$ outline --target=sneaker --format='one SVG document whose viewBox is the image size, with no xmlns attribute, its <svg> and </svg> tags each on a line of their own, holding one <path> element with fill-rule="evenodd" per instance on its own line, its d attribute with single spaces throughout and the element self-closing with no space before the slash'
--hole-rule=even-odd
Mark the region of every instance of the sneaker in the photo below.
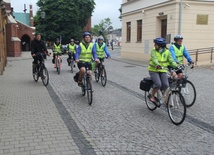
<svg viewBox="0 0 214 155">
<path fill-rule="evenodd" d="M 68 66 L 70 66 L 70 63 L 68 63 Z"/>
<path fill-rule="evenodd" d="M 74 69 L 76 67 L 74 64 Z"/>
</svg>

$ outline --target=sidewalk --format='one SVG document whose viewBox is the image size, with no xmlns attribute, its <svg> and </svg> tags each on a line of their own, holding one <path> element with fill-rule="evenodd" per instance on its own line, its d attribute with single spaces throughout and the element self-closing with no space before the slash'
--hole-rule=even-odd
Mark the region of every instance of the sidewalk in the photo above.
<svg viewBox="0 0 214 155">
<path fill-rule="evenodd" d="M 75 143 L 68 129 L 60 115 L 52 99 L 49 94 L 47 89 L 42 84 L 41 80 L 37 83 L 33 81 L 31 70 L 31 64 L 32 60 L 22 60 L 24 58 L 11 58 L 8 60 L 8 64 L 4 73 L 4 75 L 0 76 L 0 155 L 66 155 L 76 155 L 80 154 L 79 149 Z M 21 61 L 10 61 L 12 60 L 19 60 Z"/>
</svg>

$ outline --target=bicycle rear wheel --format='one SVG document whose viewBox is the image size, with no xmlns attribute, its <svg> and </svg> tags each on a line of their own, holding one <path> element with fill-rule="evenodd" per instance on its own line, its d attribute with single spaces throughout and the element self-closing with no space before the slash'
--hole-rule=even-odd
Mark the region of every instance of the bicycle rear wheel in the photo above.
<svg viewBox="0 0 214 155">
<path fill-rule="evenodd" d="M 57 71 L 59 75 L 60 73 L 60 59 L 57 59 Z"/>
<path fill-rule="evenodd" d="M 168 98 L 167 105 L 167 110 L 170 118 L 173 123 L 173 124 L 178 125 L 182 124 L 185 119 L 186 115 L 186 106 L 185 101 L 182 95 L 179 91 L 172 91 Z"/>
<path fill-rule="evenodd" d="M 104 65 L 101 70 L 101 83 L 104 88 L 107 82 L 107 76 L 106 71 Z"/>
<path fill-rule="evenodd" d="M 37 82 L 39 78 L 38 68 L 36 66 L 35 71 L 34 73 L 34 70 L 32 70 L 33 78 L 35 82 Z"/>
<path fill-rule="evenodd" d="M 150 89 L 150 91 L 146 91 L 145 90 L 145 94 L 144 98 L 145 96 L 145 101 L 148 108 L 148 109 L 152 111 L 156 109 L 158 107 L 152 102 L 151 102 L 149 98 L 150 98 L 150 96 L 151 92 L 150 94 L 151 91 L 153 89 Z"/>
<path fill-rule="evenodd" d="M 44 85 L 45 86 L 47 86 L 49 82 L 49 78 L 48 69 L 47 71 L 46 67 L 42 67 L 41 70 L 41 78 Z"/>
<path fill-rule="evenodd" d="M 183 96 L 185 100 L 186 106 L 186 107 L 190 107 L 195 103 L 196 97 L 196 91 L 195 87 L 191 81 L 187 80 L 186 79 L 185 87 L 180 87 L 179 90 Z"/>
<path fill-rule="evenodd" d="M 90 78 L 86 78 L 86 87 L 88 102 L 88 104 L 91 105 L 93 100 L 93 95 L 92 86 Z"/>
</svg>

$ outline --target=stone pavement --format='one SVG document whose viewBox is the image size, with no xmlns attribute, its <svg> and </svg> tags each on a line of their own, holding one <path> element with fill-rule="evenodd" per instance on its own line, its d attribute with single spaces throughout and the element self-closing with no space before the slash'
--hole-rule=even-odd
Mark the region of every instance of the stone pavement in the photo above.
<svg viewBox="0 0 214 155">
<path fill-rule="evenodd" d="M 0 155 L 72 155 L 80 154 L 79 150 L 62 118 L 57 109 L 46 88 L 42 84 L 41 80 L 37 83 L 33 81 L 31 71 L 31 60 L 24 60 L 20 61 L 9 61 L 3 76 L 0 76 Z"/>
</svg>

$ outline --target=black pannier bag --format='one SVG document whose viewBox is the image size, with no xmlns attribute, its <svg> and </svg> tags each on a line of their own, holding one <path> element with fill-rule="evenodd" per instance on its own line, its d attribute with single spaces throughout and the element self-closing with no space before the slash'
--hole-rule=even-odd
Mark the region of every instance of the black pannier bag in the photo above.
<svg viewBox="0 0 214 155">
<path fill-rule="evenodd" d="M 75 82 L 78 82 L 79 76 L 80 73 L 78 71 L 73 78 Z"/>
<path fill-rule="evenodd" d="M 147 77 L 143 79 L 140 83 L 140 89 L 144 91 L 149 91 L 153 84 L 153 82 L 151 78 L 149 77 Z"/>
</svg>

